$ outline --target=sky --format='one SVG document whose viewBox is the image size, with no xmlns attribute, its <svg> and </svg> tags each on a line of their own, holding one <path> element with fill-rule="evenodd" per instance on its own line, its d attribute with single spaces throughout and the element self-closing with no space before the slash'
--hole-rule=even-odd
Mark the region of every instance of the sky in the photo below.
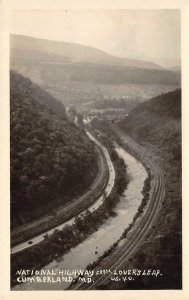
<svg viewBox="0 0 189 300">
<path fill-rule="evenodd" d="M 111 54 L 121 57 L 147 60 L 160 64 L 165 67 L 172 67 L 180 64 L 181 46 L 180 21 L 180 10 L 122 10 L 58 10 L 29 10 L 12 10 L 10 16 L 10 32 L 13 33 L 53 40 L 69 42 L 92 46 L 105 51 Z"/>
</svg>

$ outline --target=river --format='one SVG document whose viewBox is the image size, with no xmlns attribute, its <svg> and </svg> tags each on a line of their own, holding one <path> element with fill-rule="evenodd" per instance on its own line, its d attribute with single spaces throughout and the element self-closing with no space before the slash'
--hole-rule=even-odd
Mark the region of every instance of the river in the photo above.
<svg viewBox="0 0 189 300">
<path fill-rule="evenodd" d="M 115 209 L 116 215 L 115 217 L 111 217 L 100 226 L 98 230 L 80 244 L 61 257 L 55 260 L 42 269 L 47 270 L 52 270 L 57 273 L 61 270 L 73 270 L 75 269 L 82 270 L 86 268 L 88 264 L 93 262 L 99 258 L 104 252 L 110 248 L 113 243 L 117 241 L 124 231 L 132 221 L 142 200 L 143 196 L 142 193 L 144 182 L 148 175 L 146 170 L 143 165 L 123 149 L 119 147 L 116 147 L 116 151 L 118 152 L 119 156 L 123 158 L 127 166 L 127 171 L 130 178 L 130 181 L 119 202 Z M 70 282 L 56 282 L 51 284 L 35 282 L 32 283 L 28 282 L 15 286 L 12 290 L 65 290 L 70 284 Z"/>
</svg>

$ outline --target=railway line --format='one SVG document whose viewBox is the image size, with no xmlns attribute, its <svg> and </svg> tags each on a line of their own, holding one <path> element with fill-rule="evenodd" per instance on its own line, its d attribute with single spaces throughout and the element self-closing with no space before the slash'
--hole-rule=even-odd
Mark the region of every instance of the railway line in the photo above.
<svg viewBox="0 0 189 300">
<path fill-rule="evenodd" d="M 164 187 L 164 175 L 162 170 L 156 161 L 155 161 L 150 153 L 147 153 L 145 148 L 139 145 L 132 138 L 128 136 L 115 125 L 112 128 L 124 143 L 138 155 L 142 158 L 142 160 L 146 166 L 150 169 L 154 177 L 154 182 L 150 199 L 148 202 L 147 207 L 144 213 L 137 224 L 130 233 L 128 233 L 126 242 L 115 251 L 111 258 L 111 263 L 107 264 L 106 269 L 110 270 L 108 274 L 104 275 L 97 276 L 93 278 L 93 282 L 89 283 L 83 282 L 79 282 L 71 289 L 78 290 L 87 290 L 98 289 L 99 286 L 103 287 L 111 278 L 113 272 L 120 269 L 136 251 L 152 227 L 158 215 L 159 210 L 164 197 L 165 188 Z"/>
</svg>

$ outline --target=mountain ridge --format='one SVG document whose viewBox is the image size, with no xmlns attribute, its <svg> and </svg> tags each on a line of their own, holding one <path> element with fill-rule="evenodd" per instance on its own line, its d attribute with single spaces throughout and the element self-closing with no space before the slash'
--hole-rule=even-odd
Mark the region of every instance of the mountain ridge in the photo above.
<svg viewBox="0 0 189 300">
<path fill-rule="evenodd" d="M 59 60 L 66 59 L 73 62 L 89 62 L 105 64 L 120 65 L 130 66 L 151 69 L 164 69 L 161 66 L 152 62 L 134 59 L 124 58 L 118 57 L 92 46 L 85 45 L 67 42 L 50 40 L 32 37 L 23 35 L 11 34 L 10 39 L 11 57 L 17 57 L 18 53 L 17 54 L 18 50 L 25 50 L 25 54 L 28 59 L 29 57 L 27 51 L 37 51 L 42 52 L 49 55 L 56 55 Z"/>
</svg>

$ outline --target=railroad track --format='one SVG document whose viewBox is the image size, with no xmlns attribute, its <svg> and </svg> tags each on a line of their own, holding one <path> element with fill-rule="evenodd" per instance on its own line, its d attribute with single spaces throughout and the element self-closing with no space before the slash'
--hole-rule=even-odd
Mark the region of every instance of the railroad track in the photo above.
<svg viewBox="0 0 189 300">
<path fill-rule="evenodd" d="M 151 172 L 154 176 L 154 185 L 152 188 L 152 192 L 150 200 L 144 214 L 139 221 L 136 226 L 129 235 L 129 239 L 120 247 L 116 250 L 111 258 L 111 264 L 109 264 L 105 267 L 110 271 L 108 274 L 104 275 L 97 276 L 93 278 L 93 282 L 90 283 L 82 282 L 77 283 L 72 289 L 77 290 L 90 290 L 95 289 L 106 284 L 110 279 L 114 271 L 119 270 L 126 261 L 132 256 L 146 236 L 152 227 L 156 219 L 164 197 L 165 188 L 164 187 L 164 175 L 162 170 L 149 153 L 146 153 L 146 149 L 136 143 L 132 138 L 128 136 L 116 126 L 112 126 L 113 130 L 116 132 L 123 142 L 132 149 L 135 153 L 140 155 L 145 165 L 150 168 Z"/>
</svg>

